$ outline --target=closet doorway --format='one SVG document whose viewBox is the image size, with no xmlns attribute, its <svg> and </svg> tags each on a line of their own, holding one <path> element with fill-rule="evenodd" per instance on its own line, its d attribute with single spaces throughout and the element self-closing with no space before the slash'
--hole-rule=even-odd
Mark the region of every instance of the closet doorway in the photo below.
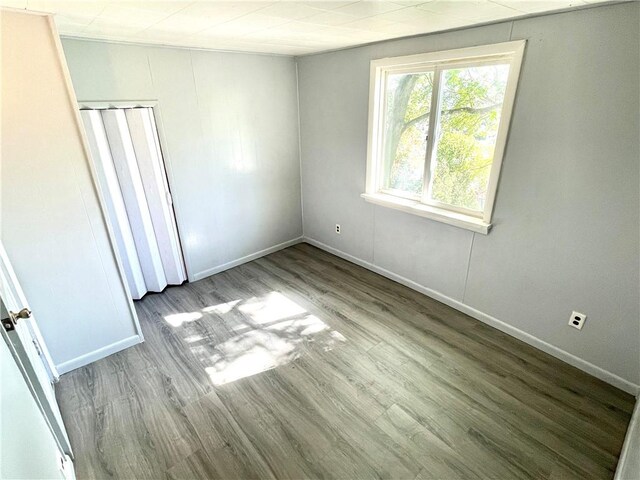
<svg viewBox="0 0 640 480">
<path fill-rule="evenodd" d="M 149 106 L 103 107 L 82 104 L 81 113 L 91 154 L 96 168 L 97 181 L 103 193 L 107 216 L 112 228 L 117 248 L 133 300 L 141 299 L 147 292 L 161 292 L 169 285 L 179 285 L 187 280 L 186 271 L 164 162 L 153 107 Z"/>
</svg>

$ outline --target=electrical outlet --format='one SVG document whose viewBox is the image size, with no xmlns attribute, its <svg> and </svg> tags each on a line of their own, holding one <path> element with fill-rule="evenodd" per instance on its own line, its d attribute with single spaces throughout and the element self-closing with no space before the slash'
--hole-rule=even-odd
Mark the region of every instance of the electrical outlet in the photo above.
<svg viewBox="0 0 640 480">
<path fill-rule="evenodd" d="M 579 330 L 581 330 L 583 327 L 587 317 L 586 315 L 578 312 L 573 311 L 571 315 L 570 319 L 568 323 L 571 326 Z"/>
<path fill-rule="evenodd" d="M 335 229 L 335 233 L 337 234 L 341 234 L 341 228 L 340 224 L 336 224 Z"/>
</svg>

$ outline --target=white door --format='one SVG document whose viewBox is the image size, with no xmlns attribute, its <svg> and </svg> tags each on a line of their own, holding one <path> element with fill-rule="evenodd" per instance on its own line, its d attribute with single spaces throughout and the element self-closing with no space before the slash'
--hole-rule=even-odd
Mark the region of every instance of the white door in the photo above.
<svg viewBox="0 0 640 480">
<path fill-rule="evenodd" d="M 0 329 L 0 398 L 0 479 L 75 479 L 73 464 L 60 447 L 49 423 L 43 414 L 23 372 L 22 366 L 17 363 L 6 333 L 4 329 Z"/>
<path fill-rule="evenodd" d="M 99 109 L 82 109 L 81 113 L 93 162 L 97 173 L 97 180 L 105 198 L 106 213 L 113 230 L 119 255 L 122 262 L 129 289 L 134 300 L 140 299 L 148 292 L 160 292 L 168 285 L 180 285 L 187 279 L 177 227 L 153 109 L 152 107 L 119 107 L 105 108 Z"/>
<path fill-rule="evenodd" d="M 9 351 L 14 357 L 37 404 L 52 429 L 57 442 L 64 453 L 73 456 L 70 444 L 55 396 L 53 382 L 57 380 L 58 375 L 37 325 L 35 317 L 31 311 L 2 244 L 0 242 L 0 311 L 2 319 L 2 337 L 8 343 Z"/>
</svg>

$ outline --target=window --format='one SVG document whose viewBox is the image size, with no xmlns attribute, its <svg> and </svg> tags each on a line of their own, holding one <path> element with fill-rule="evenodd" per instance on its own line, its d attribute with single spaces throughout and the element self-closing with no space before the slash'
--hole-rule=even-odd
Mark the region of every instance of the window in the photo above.
<svg viewBox="0 0 640 480">
<path fill-rule="evenodd" d="M 430 218 L 482 233 L 488 233 L 501 165 L 525 42 L 519 41 L 433 53 L 375 60 L 371 64 L 371 76 L 368 161 L 365 200 Z"/>
</svg>

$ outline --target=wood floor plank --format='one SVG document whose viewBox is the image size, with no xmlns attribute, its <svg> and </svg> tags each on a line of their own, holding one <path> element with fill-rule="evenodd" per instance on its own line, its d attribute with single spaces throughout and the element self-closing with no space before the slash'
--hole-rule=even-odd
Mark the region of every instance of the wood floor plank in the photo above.
<svg viewBox="0 0 640 480">
<path fill-rule="evenodd" d="M 75 452 L 77 478 L 230 479 L 304 478 L 485 479 L 612 479 L 634 398 L 540 351 L 421 294 L 307 244 L 299 244 L 197 282 L 169 288 L 135 303 L 146 342 L 64 375 L 55 389 Z"/>
<path fill-rule="evenodd" d="M 224 479 L 216 468 L 216 463 L 204 450 L 200 449 L 185 458 L 180 462 L 169 469 L 168 474 L 169 478 L 173 480 L 189 480 L 199 478 L 216 479 Z"/>
<path fill-rule="evenodd" d="M 468 456 L 464 457 L 442 439 L 437 433 L 430 430 L 413 417 L 404 409 L 395 403 L 376 421 L 376 425 L 413 455 L 425 468 L 418 473 L 418 478 L 475 479 L 481 478 L 484 468 L 471 462 Z M 494 469 L 491 474 L 499 474 Z"/>
<path fill-rule="evenodd" d="M 246 378 L 224 386 L 217 391 L 223 404 L 231 413 L 244 433 L 277 478 L 297 479 L 302 478 L 318 478 L 322 476 L 319 462 L 312 461 L 318 456 L 314 450 L 305 449 L 297 436 L 293 435 L 282 417 L 275 412 L 270 402 L 270 398 L 265 395 L 269 392 L 263 388 L 263 379 Z M 313 448 L 323 448 L 319 444 Z"/>
<path fill-rule="evenodd" d="M 530 406 L 526 396 L 523 402 L 515 396 L 493 387 L 489 381 L 483 380 L 483 373 L 479 371 L 461 371 L 441 363 L 431 364 L 425 367 L 407 359 L 403 361 L 403 353 L 388 345 L 382 344 L 368 353 L 374 357 L 380 355 L 388 359 L 388 363 L 396 365 L 396 374 L 413 383 L 416 379 L 420 379 L 429 395 L 433 396 L 439 404 L 449 405 L 449 410 L 466 408 L 473 409 L 475 416 L 485 418 L 480 424 L 473 422 L 473 428 L 481 431 L 483 427 L 499 431 L 506 427 L 511 432 L 517 432 L 517 440 L 526 442 L 539 450 L 538 456 L 545 458 L 551 457 L 557 465 L 564 464 L 583 472 L 584 478 L 595 472 L 594 477 L 609 476 L 615 466 L 615 458 L 596 446 L 593 442 L 560 425 Z M 409 406 L 424 410 L 419 400 L 409 398 Z M 404 404 L 404 398 L 398 401 Z"/>
<path fill-rule="evenodd" d="M 274 474 L 258 450 L 253 444 L 240 425 L 237 418 L 227 409 L 216 393 L 212 392 L 195 402 L 185 407 L 184 412 L 195 429 L 202 447 L 202 452 L 206 452 L 210 458 L 215 460 L 214 469 L 221 478 L 275 478 Z"/>
</svg>

